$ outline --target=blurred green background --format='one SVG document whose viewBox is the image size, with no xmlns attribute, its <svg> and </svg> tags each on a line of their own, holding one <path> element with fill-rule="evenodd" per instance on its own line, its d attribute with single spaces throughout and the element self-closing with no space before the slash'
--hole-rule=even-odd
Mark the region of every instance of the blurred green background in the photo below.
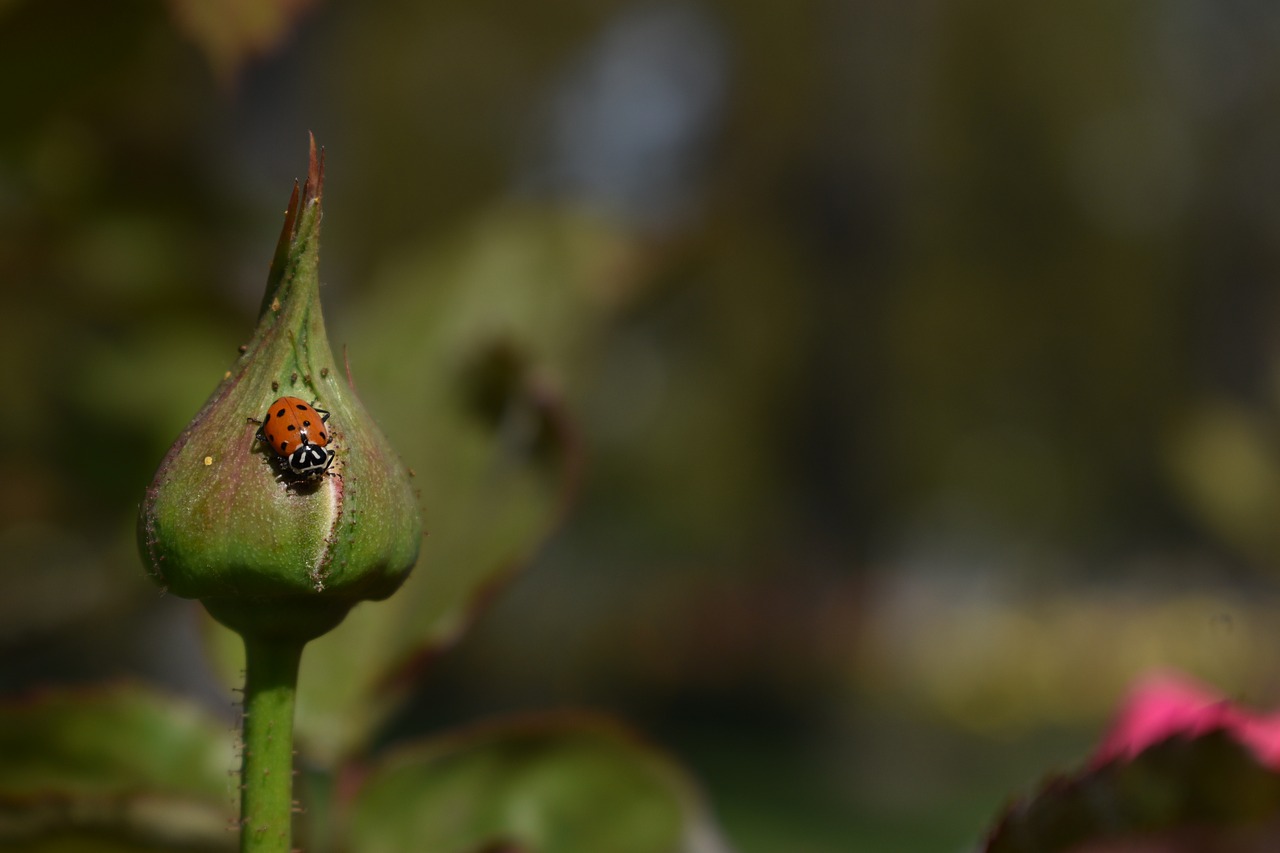
<svg viewBox="0 0 1280 853">
<path fill-rule="evenodd" d="M 617 713 L 692 768 L 732 843 L 744 853 L 963 849 L 1007 798 L 1051 768 L 1080 761 L 1134 674 L 1176 665 L 1251 703 L 1280 701 L 1275 571 L 1280 565 L 1280 288 L 1280 8 L 1251 1 L 905 2 L 445 2 L 0 0 L 0 693 L 125 676 L 159 682 L 229 713 L 231 694 L 204 661 L 197 606 L 156 593 L 133 551 L 135 506 L 158 461 L 248 337 L 292 180 L 303 173 L 308 129 L 328 151 L 322 277 L 332 339 L 346 344 L 363 398 L 399 447 L 432 443 L 431 423 L 405 422 L 413 382 L 455 382 L 482 415 L 489 390 L 474 364 L 410 364 L 361 376 L 361 365 L 394 362 L 425 304 L 443 327 L 510 334 L 509 354 L 564 404 L 582 465 L 572 511 L 450 654 L 432 660 L 387 739 L 510 710 L 584 705 Z M 448 482 L 425 484 L 427 529 L 450 522 Z M 434 570 L 430 537 L 418 571 Z"/>
</svg>

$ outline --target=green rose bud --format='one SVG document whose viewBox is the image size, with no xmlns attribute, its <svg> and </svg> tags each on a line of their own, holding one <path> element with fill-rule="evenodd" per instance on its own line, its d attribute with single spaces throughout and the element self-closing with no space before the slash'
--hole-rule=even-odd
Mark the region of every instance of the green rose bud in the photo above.
<svg viewBox="0 0 1280 853">
<path fill-rule="evenodd" d="M 302 643 L 332 629 L 358 601 L 385 598 L 398 588 L 416 561 L 421 535 L 420 514 L 407 472 L 360 402 L 334 358 L 325 331 L 319 296 L 318 263 L 323 157 L 317 159 L 313 139 L 308 176 L 300 196 L 296 183 L 271 269 L 256 332 L 226 376 L 165 456 L 141 506 L 139 526 L 140 550 L 154 580 L 177 596 L 200 599 L 214 618 L 247 637 Z M 314 405 L 322 424 L 267 419 L 269 405 L 286 395 Z M 293 471 L 289 457 L 259 435 L 264 434 L 292 426 L 309 434 L 286 445 L 289 450 L 302 447 L 313 466 Z"/>
</svg>

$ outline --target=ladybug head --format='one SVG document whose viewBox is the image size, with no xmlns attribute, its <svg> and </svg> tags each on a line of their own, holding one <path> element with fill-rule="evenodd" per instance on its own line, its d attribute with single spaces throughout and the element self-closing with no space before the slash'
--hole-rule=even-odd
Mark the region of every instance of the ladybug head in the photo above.
<svg viewBox="0 0 1280 853">
<path fill-rule="evenodd" d="M 334 451 L 330 448 L 318 446 L 305 441 L 287 457 L 287 468 L 290 473 L 300 478 L 309 480 L 319 478 L 330 466 L 334 457 Z"/>
</svg>

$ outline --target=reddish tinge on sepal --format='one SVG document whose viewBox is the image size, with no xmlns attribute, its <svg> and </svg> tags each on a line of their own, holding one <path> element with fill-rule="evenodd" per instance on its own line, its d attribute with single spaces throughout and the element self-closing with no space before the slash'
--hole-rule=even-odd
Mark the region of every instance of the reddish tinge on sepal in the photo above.
<svg viewBox="0 0 1280 853">
<path fill-rule="evenodd" d="M 325 150 L 321 147 L 318 153 L 313 133 L 309 135 L 309 158 L 307 178 L 299 191 L 299 183 L 295 180 L 293 190 L 285 212 L 285 218 L 268 273 L 267 284 L 259 313 L 265 313 L 271 306 L 284 275 L 290 252 L 298 233 L 299 212 L 313 202 L 319 205 L 323 190 Z"/>
</svg>

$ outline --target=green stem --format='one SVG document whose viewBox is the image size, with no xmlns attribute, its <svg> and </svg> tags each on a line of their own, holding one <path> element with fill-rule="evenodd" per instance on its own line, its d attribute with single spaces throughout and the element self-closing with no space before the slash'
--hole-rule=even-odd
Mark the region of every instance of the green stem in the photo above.
<svg viewBox="0 0 1280 853">
<path fill-rule="evenodd" d="M 241 820 L 241 853 L 290 853 L 293 804 L 293 725 L 297 677 L 303 644 L 245 637 L 246 661 L 246 681 L 244 695 Z"/>
</svg>

